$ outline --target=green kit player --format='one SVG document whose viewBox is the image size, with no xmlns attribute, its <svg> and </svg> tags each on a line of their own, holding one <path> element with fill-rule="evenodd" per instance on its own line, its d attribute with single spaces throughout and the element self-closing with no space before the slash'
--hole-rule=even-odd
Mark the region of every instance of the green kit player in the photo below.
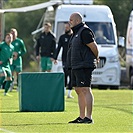
<svg viewBox="0 0 133 133">
<path fill-rule="evenodd" d="M 13 36 L 13 40 L 12 45 L 14 46 L 13 61 L 12 66 L 11 64 L 11 69 L 13 77 L 13 79 L 16 72 L 17 80 L 17 86 L 18 84 L 18 75 L 22 70 L 22 57 L 26 52 L 26 48 L 24 43 L 23 40 L 17 37 L 18 35 L 18 33 L 16 29 L 12 28 L 11 31 L 10 31 Z M 13 87 L 12 85 L 11 90 Z"/>
<path fill-rule="evenodd" d="M 12 44 L 11 43 L 13 39 L 13 37 L 11 33 L 7 33 L 9 34 L 6 34 L 5 41 L 3 41 L 0 45 L 0 86 L 2 85 L 4 81 L 6 81 L 4 89 L 5 89 L 4 94 L 5 95 L 6 95 L 10 86 L 10 84 L 12 81 L 12 75 L 10 67 L 11 62 L 12 64 L 12 59 L 14 48 Z"/>
</svg>

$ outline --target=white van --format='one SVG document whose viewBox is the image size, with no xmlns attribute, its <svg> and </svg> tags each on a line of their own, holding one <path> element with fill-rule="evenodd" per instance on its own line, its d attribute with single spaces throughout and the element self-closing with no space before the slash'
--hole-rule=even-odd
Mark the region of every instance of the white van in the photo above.
<svg viewBox="0 0 133 133">
<path fill-rule="evenodd" d="M 118 46 L 117 43 L 116 26 L 113 17 L 112 13 L 109 7 L 104 5 L 88 5 L 78 4 L 74 5 L 70 4 L 63 4 L 57 7 L 55 14 L 55 20 L 54 33 L 56 34 L 57 40 L 57 42 L 60 36 L 60 35 L 64 33 L 64 22 L 68 22 L 69 20 L 70 15 L 74 12 L 80 12 L 83 16 L 84 22 L 92 29 L 96 36 L 97 34 L 96 30 L 97 32 L 98 27 L 101 27 L 104 35 L 108 41 L 103 41 L 97 40 L 98 47 L 100 54 L 99 53 L 100 58 L 100 62 L 98 65 L 97 69 L 95 69 L 93 73 L 92 84 L 97 86 L 101 89 L 105 89 L 109 87 L 111 88 L 109 89 L 118 89 L 120 82 L 121 68 L 119 60 Z M 56 66 L 55 65 L 53 71 L 55 71 L 55 67 L 59 70 L 57 71 L 62 71 L 61 63 L 59 63 L 58 66 Z"/>
<path fill-rule="evenodd" d="M 127 31 L 126 42 L 126 68 L 127 76 L 131 89 L 133 89 L 133 11 L 131 11 L 128 23 Z"/>
</svg>

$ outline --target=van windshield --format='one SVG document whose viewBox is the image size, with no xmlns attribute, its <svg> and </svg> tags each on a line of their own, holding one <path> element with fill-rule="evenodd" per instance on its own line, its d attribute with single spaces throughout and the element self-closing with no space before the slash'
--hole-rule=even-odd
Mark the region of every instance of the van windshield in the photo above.
<svg viewBox="0 0 133 133">
<path fill-rule="evenodd" d="M 98 44 L 102 45 L 103 44 L 115 44 L 114 34 L 112 26 L 112 24 L 108 22 L 86 22 L 86 23 L 94 33 L 95 35 L 95 39 L 97 43 Z"/>
<path fill-rule="evenodd" d="M 114 45 L 115 43 L 114 34 L 112 26 L 112 24 L 108 22 L 86 22 L 86 23 L 94 33 L 95 35 L 95 39 L 98 45 L 106 45 L 104 44 Z M 60 35 L 61 35 L 63 34 L 65 29 L 64 28 L 64 23 L 66 22 L 59 22 L 57 26 L 57 34 L 56 32 L 57 42 L 59 39 Z"/>
</svg>

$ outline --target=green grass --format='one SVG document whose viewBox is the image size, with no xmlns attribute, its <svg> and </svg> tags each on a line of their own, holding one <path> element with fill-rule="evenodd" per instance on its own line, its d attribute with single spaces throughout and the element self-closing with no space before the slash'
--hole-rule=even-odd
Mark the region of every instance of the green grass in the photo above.
<svg viewBox="0 0 133 133">
<path fill-rule="evenodd" d="M 65 98 L 65 111 L 63 112 L 19 112 L 19 109 L 18 92 L 15 91 L 8 93 L 12 96 L 3 96 L 3 90 L 0 90 L 0 101 L 1 105 L 0 118 L 1 121 L 0 132 L 5 133 L 3 132 L 10 133 L 21 133 L 19 132 L 32 133 L 34 132 L 39 133 L 51 133 L 49 132 L 57 133 L 61 132 L 62 133 L 82 133 L 87 132 L 85 133 L 96 132 L 120 132 L 118 133 L 125 132 L 133 132 L 133 103 L 132 99 L 133 95 L 133 91 L 129 90 L 101 90 L 93 89 L 93 92 L 95 100 L 94 104 L 93 113 L 94 124 L 68 124 L 68 121 L 75 119 L 79 114 L 78 110 L 77 97 L 74 91 L 72 93 L 74 97 L 74 99 L 69 99 Z"/>
</svg>

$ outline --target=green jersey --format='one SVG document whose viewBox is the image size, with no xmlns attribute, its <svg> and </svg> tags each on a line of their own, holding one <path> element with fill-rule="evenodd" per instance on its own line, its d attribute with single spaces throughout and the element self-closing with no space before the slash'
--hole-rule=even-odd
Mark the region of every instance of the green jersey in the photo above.
<svg viewBox="0 0 133 133">
<path fill-rule="evenodd" d="M 10 66 L 10 60 L 9 62 L 10 58 L 12 58 L 14 50 L 14 46 L 12 44 L 8 45 L 6 42 L 2 42 L 0 45 L 0 61 L 2 61 L 2 64 L 0 66 L 2 67 L 6 67 Z"/>
<path fill-rule="evenodd" d="M 18 38 L 16 38 L 12 43 L 12 44 L 14 47 L 14 52 L 17 52 L 18 54 L 18 58 L 15 60 L 13 60 L 13 64 L 22 64 L 22 60 L 21 56 L 26 53 L 26 48 L 24 43 L 22 39 Z"/>
</svg>

